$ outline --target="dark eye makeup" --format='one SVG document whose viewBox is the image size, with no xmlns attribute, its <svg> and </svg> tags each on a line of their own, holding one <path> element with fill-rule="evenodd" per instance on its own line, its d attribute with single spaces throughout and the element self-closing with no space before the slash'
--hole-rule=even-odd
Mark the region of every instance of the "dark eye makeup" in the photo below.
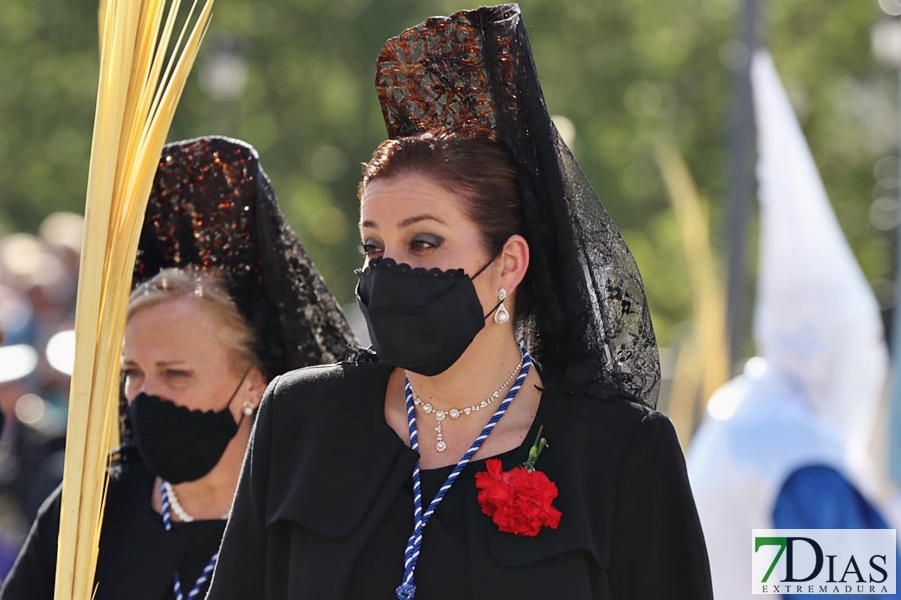
<svg viewBox="0 0 901 600">
<path fill-rule="evenodd" d="M 421 233 L 414 236 L 409 243 L 409 252 L 415 254 L 438 248 L 444 243 L 445 239 L 440 235 Z M 373 240 L 366 240 L 359 246 L 359 250 L 362 255 L 369 258 L 376 257 L 384 252 L 384 248 Z"/>
<path fill-rule="evenodd" d="M 371 242 L 364 242 L 359 248 L 360 252 L 363 256 L 370 257 L 383 251 L 380 246 Z"/>
<path fill-rule="evenodd" d="M 445 242 L 443 237 L 431 234 L 418 234 L 411 240 L 410 247 L 411 252 L 419 252 L 440 247 Z"/>
</svg>

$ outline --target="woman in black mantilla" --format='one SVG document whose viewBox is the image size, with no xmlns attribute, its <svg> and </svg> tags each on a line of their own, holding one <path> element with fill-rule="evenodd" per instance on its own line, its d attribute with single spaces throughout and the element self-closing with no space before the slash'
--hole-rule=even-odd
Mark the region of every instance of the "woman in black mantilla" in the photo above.
<svg viewBox="0 0 901 600">
<path fill-rule="evenodd" d="M 376 82 L 390 137 L 365 165 L 359 189 L 364 263 L 356 293 L 373 339 L 375 356 L 361 352 L 353 361 L 292 372 L 274 380 L 263 399 L 208 599 L 547 599 L 711 599 L 707 554 L 675 431 L 667 418 L 654 410 L 660 377 L 656 346 L 638 270 L 617 230 L 553 126 L 544 105 L 518 6 L 505 5 L 431 19 L 387 42 L 380 55 Z"/>
<path fill-rule="evenodd" d="M 226 138 L 204 138 L 171 144 L 164 149 L 145 216 L 128 309 L 123 352 L 123 390 L 120 421 L 123 445 L 114 463 L 105 510 L 96 575 L 96 600 L 178 600 L 204 597 L 240 472 L 255 412 L 269 379 L 290 369 L 335 360 L 353 339 L 343 314 L 280 213 L 274 195 L 253 147 Z M 21 553 L 0 594 L 3 600 L 53 599 L 60 514 L 59 489 L 44 503 Z"/>
</svg>

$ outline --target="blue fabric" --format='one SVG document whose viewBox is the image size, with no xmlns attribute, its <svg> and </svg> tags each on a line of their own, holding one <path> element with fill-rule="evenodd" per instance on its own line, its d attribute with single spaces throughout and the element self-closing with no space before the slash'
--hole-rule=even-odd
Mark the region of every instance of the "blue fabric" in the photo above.
<svg viewBox="0 0 901 600">
<path fill-rule="evenodd" d="M 808 466 L 793 472 L 780 491 L 773 512 L 774 527 L 778 529 L 891 529 L 877 510 L 835 469 L 824 466 Z M 898 594 L 892 595 L 855 595 L 809 594 L 803 595 L 783 594 L 784 600 L 808 600 L 826 598 L 841 598 L 845 600 L 882 600 L 890 598 L 901 598 Z M 901 558 L 896 552 L 896 573 L 900 573 Z"/>
</svg>

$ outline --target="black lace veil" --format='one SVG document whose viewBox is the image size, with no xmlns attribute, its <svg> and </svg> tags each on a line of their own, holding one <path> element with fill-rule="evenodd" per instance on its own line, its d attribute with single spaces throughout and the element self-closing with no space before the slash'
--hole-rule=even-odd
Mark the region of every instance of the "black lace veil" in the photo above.
<svg viewBox="0 0 901 600">
<path fill-rule="evenodd" d="M 503 142 L 518 166 L 518 186 L 523 206 L 525 235 L 530 246 L 531 264 L 524 284 L 531 288 L 533 303 L 532 320 L 539 337 L 535 353 L 544 365 L 560 369 L 570 390 L 595 396 L 626 394 L 652 407 L 656 406 L 661 378 L 656 341 L 638 268 L 617 228 L 553 124 L 544 101 L 525 28 L 518 5 L 506 4 L 432 18 L 387 41 L 379 55 L 376 84 L 390 138 L 413 135 L 429 131 L 490 130 Z"/>
<path fill-rule="evenodd" d="M 267 379 L 293 369 L 335 361 L 356 341 L 343 312 L 280 211 L 275 195 L 254 148 L 242 141 L 221 137 L 204 137 L 170 144 L 164 147 L 145 214 L 133 276 L 133 288 L 157 274 L 162 268 L 194 266 L 221 268 L 232 298 L 255 332 L 255 351 Z M 120 429 L 123 449 L 133 444 L 123 396 L 120 414 Z"/>
</svg>

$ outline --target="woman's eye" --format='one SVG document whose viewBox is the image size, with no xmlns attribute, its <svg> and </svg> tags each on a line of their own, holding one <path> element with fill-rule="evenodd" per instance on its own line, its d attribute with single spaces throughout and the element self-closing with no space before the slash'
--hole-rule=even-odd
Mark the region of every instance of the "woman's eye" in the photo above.
<svg viewBox="0 0 901 600">
<path fill-rule="evenodd" d="M 166 373 L 168 377 L 176 379 L 182 378 L 186 378 L 190 376 L 190 372 L 181 370 L 168 370 Z"/>
<path fill-rule="evenodd" d="M 382 250 L 379 246 L 369 243 L 365 243 L 360 246 L 360 253 L 367 257 L 371 257 L 378 254 L 382 252 Z"/>
<path fill-rule="evenodd" d="M 411 252 L 420 252 L 437 248 L 443 243 L 443 239 L 435 236 L 420 236 L 411 241 L 410 248 Z"/>
</svg>

